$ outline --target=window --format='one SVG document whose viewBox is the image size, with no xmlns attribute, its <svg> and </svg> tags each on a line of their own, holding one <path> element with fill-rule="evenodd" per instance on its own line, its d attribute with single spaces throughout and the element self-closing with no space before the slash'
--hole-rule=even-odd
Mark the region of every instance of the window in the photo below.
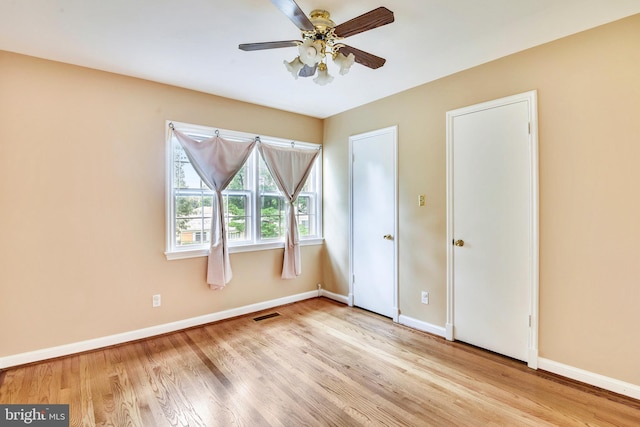
<svg viewBox="0 0 640 427">
<path fill-rule="evenodd" d="M 230 252 L 284 247 L 285 202 L 258 151 L 254 151 L 223 193 L 224 203 L 223 209 Z M 167 153 L 167 258 L 172 259 L 207 255 L 209 246 L 213 197 L 213 192 L 202 182 L 176 138 L 171 133 Z M 294 206 L 301 244 L 315 244 L 321 242 L 321 158 L 319 157 Z M 175 127 L 196 140 L 204 140 L 215 135 L 217 129 L 173 122 Z M 251 140 L 255 135 L 232 131 L 219 130 L 221 137 L 230 140 Z M 260 136 L 262 143 L 291 145 L 291 142 L 275 138 Z M 298 147 L 320 148 L 317 144 L 295 142 Z"/>
</svg>

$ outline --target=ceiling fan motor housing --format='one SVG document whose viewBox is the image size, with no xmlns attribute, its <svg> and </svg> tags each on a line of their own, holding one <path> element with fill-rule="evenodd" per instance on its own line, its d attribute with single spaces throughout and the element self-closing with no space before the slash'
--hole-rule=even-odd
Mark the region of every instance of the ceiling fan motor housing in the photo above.
<svg viewBox="0 0 640 427">
<path fill-rule="evenodd" d="M 331 57 L 335 58 L 340 47 L 337 43 L 341 38 L 336 35 L 334 31 L 335 24 L 330 18 L 330 12 L 320 9 L 315 9 L 310 14 L 310 22 L 315 26 L 313 31 L 302 31 L 304 42 L 300 48 L 308 51 L 300 56 L 302 61 L 306 63 L 302 57 L 311 57 L 312 53 L 307 45 L 312 44 L 308 41 L 313 41 L 313 45 L 318 51 L 317 61 L 319 62 L 328 53 Z"/>
<path fill-rule="evenodd" d="M 310 14 L 310 20 L 314 26 L 317 33 L 326 33 L 330 29 L 334 28 L 336 24 L 330 19 L 330 14 L 327 10 L 315 9 Z"/>
</svg>

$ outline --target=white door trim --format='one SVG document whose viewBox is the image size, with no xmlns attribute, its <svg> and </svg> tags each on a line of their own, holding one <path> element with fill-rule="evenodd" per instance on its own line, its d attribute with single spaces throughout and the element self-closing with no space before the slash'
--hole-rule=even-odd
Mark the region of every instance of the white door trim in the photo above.
<svg viewBox="0 0 640 427">
<path fill-rule="evenodd" d="M 530 131 L 529 135 L 530 183 L 530 215 L 531 221 L 529 229 L 530 239 L 530 273 L 529 284 L 530 302 L 529 313 L 530 317 L 528 366 L 534 369 L 538 367 L 539 289 L 539 190 L 538 147 L 537 90 L 523 93 L 446 112 L 446 156 L 447 174 L 446 178 L 447 208 L 447 308 L 445 335 L 448 340 L 454 340 L 454 333 L 453 268 L 453 185 L 453 119 L 458 116 L 519 102 L 529 101 L 529 115 Z"/>
<path fill-rule="evenodd" d="M 349 286 L 348 305 L 353 307 L 354 299 L 353 295 L 354 289 L 354 268 L 353 264 L 354 252 L 353 242 L 354 238 L 353 233 L 354 226 L 353 209 L 353 147 L 354 141 L 379 135 L 391 133 L 393 137 L 393 161 L 394 177 L 393 192 L 394 190 L 393 201 L 394 227 L 393 234 L 393 250 L 394 254 L 393 259 L 393 321 L 397 323 L 399 318 L 398 295 L 398 167 L 398 163 L 397 159 L 398 155 L 398 125 L 388 127 L 355 135 L 349 136 L 349 233 Z"/>
</svg>

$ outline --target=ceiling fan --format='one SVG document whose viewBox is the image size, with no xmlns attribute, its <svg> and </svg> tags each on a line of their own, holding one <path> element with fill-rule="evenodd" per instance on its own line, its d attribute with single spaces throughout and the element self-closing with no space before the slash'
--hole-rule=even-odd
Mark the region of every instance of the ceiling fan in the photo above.
<svg viewBox="0 0 640 427">
<path fill-rule="evenodd" d="M 301 30 L 302 40 L 293 40 L 240 44 L 238 49 L 250 51 L 289 47 L 298 47 L 299 55 L 292 61 L 284 61 L 285 66 L 294 78 L 303 77 L 309 77 L 319 73 L 314 80 L 317 84 L 324 85 L 332 81 L 333 77 L 328 74 L 326 59 L 329 55 L 340 69 L 340 74 L 346 74 L 355 61 L 374 70 L 384 65 L 385 59 L 341 43 L 344 38 L 370 30 L 394 22 L 393 12 L 384 7 L 377 8 L 357 17 L 338 25 L 331 21 L 329 11 L 317 9 L 312 11 L 308 17 L 293 0 L 272 0 L 273 4 L 277 7 Z"/>
</svg>

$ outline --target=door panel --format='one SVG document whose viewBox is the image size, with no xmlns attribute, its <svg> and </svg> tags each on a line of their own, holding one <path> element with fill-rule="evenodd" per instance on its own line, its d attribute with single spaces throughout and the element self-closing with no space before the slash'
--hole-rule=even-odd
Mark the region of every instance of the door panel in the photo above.
<svg viewBox="0 0 640 427">
<path fill-rule="evenodd" d="M 390 317 L 396 316 L 396 235 L 396 174 L 395 169 L 396 147 L 396 128 L 389 128 L 378 131 L 350 137 L 352 155 L 351 180 L 352 207 L 351 214 L 352 244 L 352 289 L 354 305 Z"/>
<path fill-rule="evenodd" d="M 452 160 L 449 165 L 451 181 L 450 225 L 452 268 L 453 338 L 524 361 L 528 360 L 530 340 L 529 317 L 531 313 L 532 243 L 532 182 L 530 132 L 530 101 L 521 101 L 492 106 L 463 114 L 455 115 L 450 122 Z"/>
</svg>

